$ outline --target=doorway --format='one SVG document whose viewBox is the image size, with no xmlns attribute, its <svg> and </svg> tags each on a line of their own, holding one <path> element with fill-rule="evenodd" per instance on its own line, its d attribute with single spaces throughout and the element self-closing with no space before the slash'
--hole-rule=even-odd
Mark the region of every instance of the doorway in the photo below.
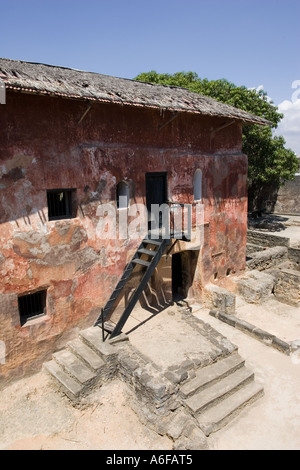
<svg viewBox="0 0 300 470">
<path fill-rule="evenodd" d="M 155 172 L 151 173 L 146 173 L 145 177 L 146 179 L 146 203 L 148 214 L 148 229 L 153 229 L 161 228 L 163 219 L 162 215 L 162 211 L 154 210 L 153 209 L 152 205 L 161 205 L 167 202 L 167 172 Z"/>
<path fill-rule="evenodd" d="M 199 250 L 186 250 L 172 255 L 172 290 L 173 300 L 184 299 L 188 297 L 193 297 L 193 285 L 195 273 L 196 271 L 199 253 Z"/>
</svg>

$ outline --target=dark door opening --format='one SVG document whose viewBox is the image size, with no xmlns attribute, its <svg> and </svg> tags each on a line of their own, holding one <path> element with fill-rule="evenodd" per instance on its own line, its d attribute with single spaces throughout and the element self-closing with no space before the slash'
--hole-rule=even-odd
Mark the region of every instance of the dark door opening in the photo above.
<svg viewBox="0 0 300 470">
<path fill-rule="evenodd" d="M 193 297 L 193 285 L 196 268 L 199 254 L 199 250 L 187 250 L 172 255 L 172 290 L 173 300 L 184 299 L 188 297 Z"/>
<path fill-rule="evenodd" d="M 174 254 L 172 257 L 172 292 L 173 298 L 174 300 L 183 296 L 182 293 L 183 280 L 182 277 L 182 262 L 181 255 L 179 252 L 178 254 Z"/>
<path fill-rule="evenodd" d="M 148 228 L 162 228 L 162 212 L 154 211 L 152 205 L 161 205 L 167 202 L 167 172 L 156 172 L 154 173 L 146 173 L 146 203 L 148 214 Z"/>
</svg>

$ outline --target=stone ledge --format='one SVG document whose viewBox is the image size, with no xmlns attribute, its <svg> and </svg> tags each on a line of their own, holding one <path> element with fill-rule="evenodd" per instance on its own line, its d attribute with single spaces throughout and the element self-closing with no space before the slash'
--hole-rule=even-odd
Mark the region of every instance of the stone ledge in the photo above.
<svg viewBox="0 0 300 470">
<path fill-rule="evenodd" d="M 283 246 L 288 247 L 290 246 L 290 239 L 286 237 L 278 236 L 280 235 L 271 234 L 267 232 L 263 232 L 258 230 L 248 229 L 247 232 L 247 240 L 249 243 L 259 245 L 265 247 Z"/>
<path fill-rule="evenodd" d="M 217 310 L 210 310 L 209 314 L 214 317 L 254 337 L 265 344 L 274 348 L 287 355 L 290 355 L 292 350 L 292 344 L 296 342 L 288 343 L 284 341 L 272 334 L 268 332 L 233 315 L 226 314 L 222 312 L 218 312 Z"/>
<path fill-rule="evenodd" d="M 262 271 L 269 268 L 277 265 L 288 258 L 288 248 L 281 246 L 276 246 L 254 253 L 249 256 L 250 258 L 246 263 L 248 270 L 257 270 Z"/>
</svg>

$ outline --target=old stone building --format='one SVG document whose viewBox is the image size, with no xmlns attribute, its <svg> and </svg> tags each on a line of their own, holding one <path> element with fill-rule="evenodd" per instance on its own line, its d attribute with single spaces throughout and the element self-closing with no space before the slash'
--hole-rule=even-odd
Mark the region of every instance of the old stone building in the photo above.
<svg viewBox="0 0 300 470">
<path fill-rule="evenodd" d="M 156 85 L 53 66 L 0 59 L 0 78 L 5 85 L 6 99 L 0 106 L 0 337 L 2 348 L 0 371 L 2 382 L 38 369 L 54 350 L 58 349 L 80 329 L 94 324 L 140 244 L 147 234 L 136 226 L 135 236 L 120 231 L 121 221 L 134 222 L 137 213 L 129 211 L 139 203 L 150 209 L 151 204 L 165 204 L 171 208 L 176 207 L 180 214 L 186 209 L 189 218 L 187 223 L 190 235 L 197 230 L 196 206 L 204 207 L 201 239 L 171 233 L 166 247 L 160 255 L 144 294 L 148 302 L 161 301 L 168 303 L 176 293 L 201 300 L 204 286 L 209 282 L 221 282 L 232 273 L 239 273 L 245 269 L 247 226 L 247 158 L 242 152 L 242 126 L 249 124 L 268 124 L 263 119 L 180 88 Z M 138 265 L 119 302 L 124 307 L 140 280 L 147 262 Z M 112 220 L 107 207 L 113 208 L 116 221 Z"/>
</svg>

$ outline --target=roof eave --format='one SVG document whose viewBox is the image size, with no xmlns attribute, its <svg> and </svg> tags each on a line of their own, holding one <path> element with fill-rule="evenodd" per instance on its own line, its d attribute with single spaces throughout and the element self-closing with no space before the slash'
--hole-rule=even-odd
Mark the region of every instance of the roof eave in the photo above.
<svg viewBox="0 0 300 470">
<path fill-rule="evenodd" d="M 106 103 L 117 104 L 125 106 L 141 107 L 145 108 L 154 109 L 165 110 L 165 111 L 186 113 L 214 117 L 229 119 L 239 122 L 244 126 L 247 125 L 255 125 L 270 126 L 272 123 L 263 118 L 256 116 L 249 114 L 249 118 L 247 117 L 227 115 L 224 113 L 211 113 L 198 110 L 195 108 L 188 109 L 174 106 L 175 107 L 169 107 L 135 101 L 128 101 L 121 98 L 103 98 L 87 95 L 88 96 L 73 94 L 63 93 L 56 91 L 51 91 L 43 89 L 38 89 L 31 87 L 26 87 L 5 82 L 6 90 L 10 90 L 14 92 L 44 96 L 49 96 L 80 101 L 85 101 L 97 103 Z"/>
</svg>

